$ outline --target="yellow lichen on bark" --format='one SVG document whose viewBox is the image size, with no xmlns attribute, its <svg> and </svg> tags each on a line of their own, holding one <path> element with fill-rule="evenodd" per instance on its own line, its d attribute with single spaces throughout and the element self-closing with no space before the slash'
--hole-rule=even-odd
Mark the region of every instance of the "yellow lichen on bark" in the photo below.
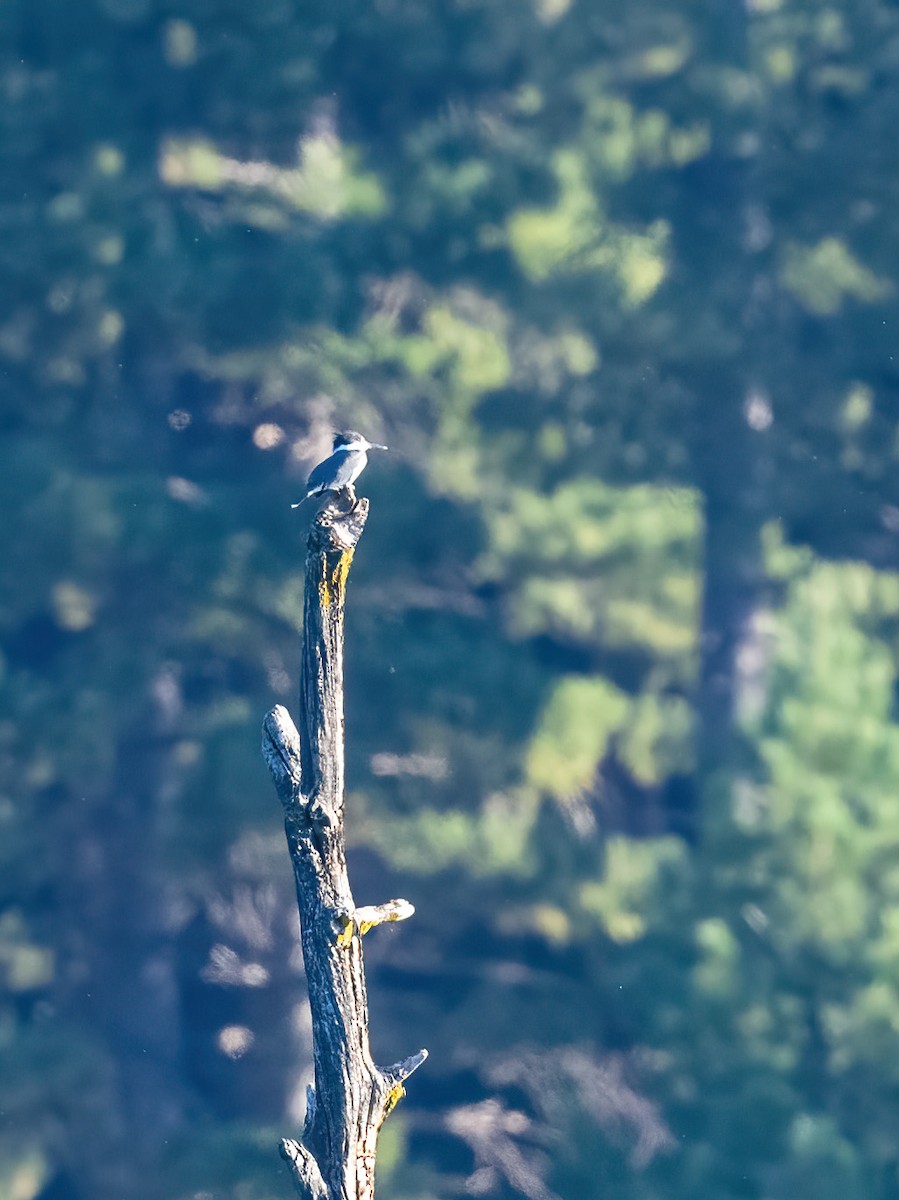
<svg viewBox="0 0 899 1200">
<path fill-rule="evenodd" d="M 335 601 L 339 604 L 341 602 L 349 570 L 354 554 L 353 548 L 349 548 L 343 551 L 332 571 L 326 574 L 319 586 L 322 607 L 328 610 Z"/>
</svg>

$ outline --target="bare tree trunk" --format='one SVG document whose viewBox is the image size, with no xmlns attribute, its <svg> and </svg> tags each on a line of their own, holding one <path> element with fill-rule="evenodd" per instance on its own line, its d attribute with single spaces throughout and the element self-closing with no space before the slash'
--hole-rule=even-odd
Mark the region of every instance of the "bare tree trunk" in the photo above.
<svg viewBox="0 0 899 1200">
<path fill-rule="evenodd" d="M 303 951 L 312 1016 L 315 1087 L 309 1089 L 302 1142 L 284 1138 L 280 1152 L 290 1166 L 296 1189 L 307 1200 L 366 1200 L 373 1195 L 377 1134 L 384 1120 L 403 1093 L 403 1082 L 428 1056 L 424 1050 L 391 1067 L 378 1068 L 371 1058 L 361 936 L 373 925 L 410 916 L 414 909 L 401 899 L 375 907 L 355 908 L 345 864 L 344 804 L 343 625 L 346 582 L 353 555 L 368 514 L 368 502 L 344 493 L 324 506 L 313 522 L 307 545 L 299 733 L 284 707 L 273 708 L 263 726 L 263 751 L 285 811 L 285 828 L 296 881 Z"/>
<path fill-rule="evenodd" d="M 771 424 L 778 380 L 786 376 L 782 366 L 785 320 L 767 200 L 766 149 L 771 140 L 762 106 L 751 88 L 745 102 L 719 114 L 712 151 L 690 171 L 694 186 L 678 227 L 689 295 L 709 295 L 708 309 L 699 324 L 712 332 L 704 335 L 700 364 L 687 379 L 701 411 L 694 442 L 695 464 L 705 503 L 704 590 L 702 606 L 698 705 L 700 778 L 715 808 L 752 763 L 753 751 L 743 732 L 744 719 L 761 707 L 766 686 L 767 650 L 761 619 L 771 596 L 762 547 L 762 530 L 773 515 Z M 711 8 L 706 35 L 714 49 L 715 68 L 752 81 L 755 69 L 751 4 Z"/>
</svg>

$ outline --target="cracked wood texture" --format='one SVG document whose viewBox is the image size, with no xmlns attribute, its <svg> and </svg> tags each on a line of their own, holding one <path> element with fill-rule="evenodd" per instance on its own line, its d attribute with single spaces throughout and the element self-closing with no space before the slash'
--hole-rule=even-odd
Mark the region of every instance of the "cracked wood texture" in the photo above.
<svg viewBox="0 0 899 1200">
<path fill-rule="evenodd" d="M 373 1195 L 377 1136 L 382 1123 L 403 1092 L 403 1080 L 426 1058 L 425 1050 L 392 1067 L 378 1068 L 371 1057 L 361 935 L 372 923 L 368 915 L 405 905 L 409 916 L 413 908 L 404 901 L 393 901 L 357 915 L 346 868 L 344 826 L 343 620 L 348 571 L 368 514 L 368 501 L 341 493 L 320 508 L 309 533 L 306 562 L 299 723 L 298 731 L 285 708 L 278 706 L 265 718 L 262 748 L 285 811 L 285 829 L 296 882 L 302 945 L 312 1017 L 315 1085 L 309 1089 L 303 1140 L 283 1139 L 280 1148 L 299 1194 L 309 1200 L 366 1200 Z"/>
</svg>

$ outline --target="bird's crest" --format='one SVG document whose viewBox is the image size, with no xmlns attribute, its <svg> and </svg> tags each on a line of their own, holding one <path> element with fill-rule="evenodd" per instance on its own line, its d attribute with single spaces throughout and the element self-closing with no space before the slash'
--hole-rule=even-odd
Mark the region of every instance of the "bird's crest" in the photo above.
<svg viewBox="0 0 899 1200">
<path fill-rule="evenodd" d="M 358 431 L 344 431 L 335 433 L 333 441 L 333 451 L 354 444 L 365 443 L 367 440 Z"/>
</svg>

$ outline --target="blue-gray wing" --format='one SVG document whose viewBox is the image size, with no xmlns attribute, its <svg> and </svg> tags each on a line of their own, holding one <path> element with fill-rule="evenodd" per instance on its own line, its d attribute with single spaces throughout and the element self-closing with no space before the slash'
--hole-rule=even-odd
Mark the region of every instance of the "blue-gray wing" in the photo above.
<svg viewBox="0 0 899 1200">
<path fill-rule="evenodd" d="M 345 450 L 338 450 L 312 470 L 307 481 L 307 495 L 326 490 L 338 490 L 352 483 L 354 478 L 353 468 L 354 468 L 353 456 Z"/>
</svg>

